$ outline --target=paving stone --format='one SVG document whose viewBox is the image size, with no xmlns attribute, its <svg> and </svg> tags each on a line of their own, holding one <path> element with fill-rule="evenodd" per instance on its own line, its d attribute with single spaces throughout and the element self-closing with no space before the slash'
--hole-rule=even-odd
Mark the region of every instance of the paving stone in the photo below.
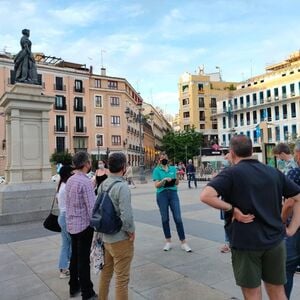
<svg viewBox="0 0 300 300">
<path fill-rule="evenodd" d="M 8 280 L 14 280 L 18 281 L 19 280 L 25 276 L 28 276 L 32 274 L 31 270 L 24 262 L 19 259 L 16 260 L 8 262 L 10 263 L 0 265 L 0 283 L 5 282 Z"/>
</svg>

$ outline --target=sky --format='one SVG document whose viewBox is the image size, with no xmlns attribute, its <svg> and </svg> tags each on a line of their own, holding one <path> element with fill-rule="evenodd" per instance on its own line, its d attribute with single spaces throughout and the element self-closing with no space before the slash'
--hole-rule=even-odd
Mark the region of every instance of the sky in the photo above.
<svg viewBox="0 0 300 300">
<path fill-rule="evenodd" d="M 95 73 L 99 73 L 102 65 L 107 69 L 107 75 L 126 78 L 141 95 L 145 101 L 159 107 L 169 114 L 178 113 L 178 79 L 185 71 L 194 74 L 202 65 L 206 74 L 220 70 L 223 81 L 242 81 L 252 76 L 263 73 L 266 65 L 284 60 L 292 52 L 300 50 L 300 0 L 279 1 L 269 0 L 184 0 L 141 0 L 137 1 L 129 0 L 90 0 L 36 0 L 20 1 L 0 0 L 0 52 L 4 50 L 11 53 L 17 53 L 20 49 L 19 41 L 23 27 L 31 30 L 32 51 L 74 62 L 93 66 Z"/>
</svg>

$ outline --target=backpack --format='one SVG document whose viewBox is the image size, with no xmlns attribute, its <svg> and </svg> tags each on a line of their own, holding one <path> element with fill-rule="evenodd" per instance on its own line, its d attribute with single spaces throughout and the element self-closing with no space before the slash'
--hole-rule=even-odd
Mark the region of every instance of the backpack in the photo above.
<svg viewBox="0 0 300 300">
<path fill-rule="evenodd" d="M 90 226 L 94 228 L 95 231 L 107 234 L 114 234 L 120 231 L 122 225 L 122 221 L 119 216 L 117 216 L 115 208 L 109 195 L 109 192 L 116 183 L 122 181 L 116 181 L 111 184 L 107 190 L 104 190 L 99 193 L 95 203 L 90 221 Z"/>
</svg>

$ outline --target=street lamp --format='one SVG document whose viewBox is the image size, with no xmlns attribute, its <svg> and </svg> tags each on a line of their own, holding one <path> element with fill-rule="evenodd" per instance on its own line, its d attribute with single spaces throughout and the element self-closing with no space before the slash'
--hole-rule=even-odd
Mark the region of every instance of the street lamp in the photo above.
<svg viewBox="0 0 300 300">
<path fill-rule="evenodd" d="M 99 162 L 100 158 L 100 145 L 101 147 L 100 138 L 102 136 L 98 135 L 97 136 L 97 148 L 98 152 L 97 159 Z"/>
<path fill-rule="evenodd" d="M 139 125 L 139 179 L 140 183 L 146 183 L 144 165 L 144 154 L 142 144 L 143 146 L 143 141 L 142 128 L 142 124 L 144 119 L 142 113 L 143 108 L 142 107 L 142 103 L 141 103 L 139 104 L 138 105 L 138 115 L 136 119 L 135 120 L 133 119 L 130 120 L 132 122 L 136 121 Z M 125 114 L 128 121 L 130 119 L 131 113 L 129 107 L 127 107 L 125 111 Z"/>
</svg>

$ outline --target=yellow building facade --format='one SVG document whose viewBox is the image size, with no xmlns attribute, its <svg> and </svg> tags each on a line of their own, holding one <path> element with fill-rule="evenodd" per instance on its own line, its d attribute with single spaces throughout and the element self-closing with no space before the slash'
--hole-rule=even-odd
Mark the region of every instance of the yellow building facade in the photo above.
<svg viewBox="0 0 300 300">
<path fill-rule="evenodd" d="M 230 82 L 225 82 L 221 80 L 220 73 L 204 74 L 204 70 L 199 70 L 199 74 L 194 75 L 189 73 L 185 73 L 180 77 L 178 85 L 179 101 L 179 118 L 178 116 L 180 130 L 187 130 L 194 127 L 196 131 L 202 133 L 204 137 L 204 142 L 207 147 L 213 141 L 217 141 L 218 137 L 218 123 L 215 115 L 217 111 L 217 102 L 231 94 L 232 91 L 235 87 L 236 83 Z"/>
<path fill-rule="evenodd" d="M 286 142 L 299 137 L 300 123 L 300 53 L 299 51 L 292 54 L 285 60 L 279 63 L 268 66 L 265 73 L 251 78 L 238 84 L 236 91 L 233 91 L 231 95 L 218 102 L 217 114 L 219 133 L 219 139 L 223 146 L 228 146 L 232 134 L 244 134 L 250 137 L 254 143 L 254 147 L 259 151 L 262 143 L 271 143 Z"/>
</svg>

